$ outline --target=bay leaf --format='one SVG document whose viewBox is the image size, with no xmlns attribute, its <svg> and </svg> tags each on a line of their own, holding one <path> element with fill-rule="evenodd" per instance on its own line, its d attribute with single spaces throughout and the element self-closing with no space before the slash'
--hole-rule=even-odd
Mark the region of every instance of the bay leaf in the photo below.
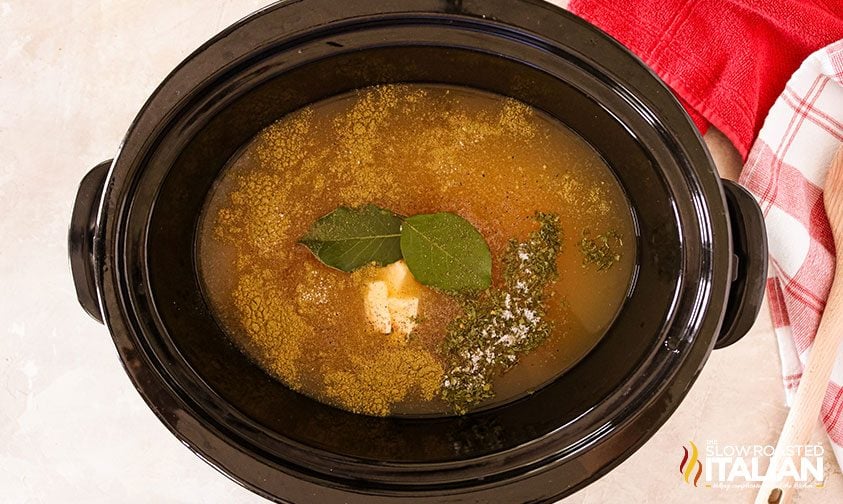
<svg viewBox="0 0 843 504">
<path fill-rule="evenodd" d="M 405 219 L 401 227 L 400 247 L 405 261 L 412 274 L 420 283 L 446 291 L 461 292 L 483 290 L 491 285 L 491 254 L 485 239 L 470 222 L 455 214 L 447 212 L 418 215 Z"/>
<path fill-rule="evenodd" d="M 328 266 L 344 271 L 349 272 L 371 263 L 382 266 L 401 259 L 400 237 L 402 217 L 372 204 L 357 208 L 340 207 L 317 220 L 299 242 L 309 248 L 316 258 Z"/>
</svg>

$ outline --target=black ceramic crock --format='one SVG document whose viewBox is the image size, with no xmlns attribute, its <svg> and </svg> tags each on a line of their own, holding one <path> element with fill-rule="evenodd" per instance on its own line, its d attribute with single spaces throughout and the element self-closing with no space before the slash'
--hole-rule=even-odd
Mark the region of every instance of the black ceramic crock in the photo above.
<svg viewBox="0 0 843 504">
<path fill-rule="evenodd" d="M 679 405 L 712 350 L 737 341 L 754 321 L 761 301 L 766 267 L 766 243 L 761 214 L 750 195 L 734 184 L 720 180 L 698 133 L 667 87 L 634 56 L 598 29 L 552 5 L 530 0 L 445 1 L 303 0 L 275 4 L 233 25 L 200 48 L 168 76 L 138 114 L 114 160 L 94 168 L 81 182 L 70 230 L 70 258 L 80 303 L 93 317 L 107 324 L 126 370 L 141 395 L 165 425 L 198 455 L 239 483 L 268 498 L 293 503 L 470 502 L 549 502 L 571 493 L 606 473 L 644 443 Z M 414 418 L 371 418 L 340 411 L 298 394 L 273 381 L 228 342 L 202 297 L 196 272 L 195 237 L 202 202 L 227 160 L 256 133 L 282 115 L 314 101 L 363 86 L 390 82 L 434 82 L 469 86 L 511 96 L 547 111 L 580 134 L 605 158 L 625 190 L 634 215 L 637 238 L 636 273 L 621 312 L 603 340 L 583 361 L 533 394 L 501 406 L 462 417 Z"/>
</svg>

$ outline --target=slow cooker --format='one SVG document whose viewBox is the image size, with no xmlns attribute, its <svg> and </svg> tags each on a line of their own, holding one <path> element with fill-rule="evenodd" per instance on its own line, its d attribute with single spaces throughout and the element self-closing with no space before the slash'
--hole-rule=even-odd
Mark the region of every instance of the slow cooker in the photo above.
<svg viewBox="0 0 843 504">
<path fill-rule="evenodd" d="M 128 375 L 153 412 L 190 449 L 229 477 L 270 500 L 297 503 L 554 502 L 602 476 L 640 447 L 680 404 L 713 348 L 728 346 L 745 334 L 755 319 L 763 296 L 767 259 L 763 219 L 754 198 L 736 184 L 720 179 L 698 132 L 668 88 L 642 62 L 600 30 L 557 7 L 535 0 L 354 0 L 291 0 L 270 5 L 228 28 L 195 51 L 164 80 L 138 114 L 113 159 L 93 168 L 82 180 L 72 216 L 69 243 L 72 271 L 81 307 L 107 326 Z M 210 188 L 231 156 L 260 130 L 287 113 L 315 101 L 364 86 L 395 82 L 441 83 L 472 87 L 516 98 L 553 115 L 591 144 L 608 163 L 625 191 L 635 220 L 637 255 L 633 281 L 619 315 L 599 344 L 578 364 L 531 395 L 493 408 L 462 416 L 373 418 L 335 409 L 292 391 L 260 370 L 229 341 L 211 313 L 199 287 L 195 243 L 200 212 Z"/>
</svg>

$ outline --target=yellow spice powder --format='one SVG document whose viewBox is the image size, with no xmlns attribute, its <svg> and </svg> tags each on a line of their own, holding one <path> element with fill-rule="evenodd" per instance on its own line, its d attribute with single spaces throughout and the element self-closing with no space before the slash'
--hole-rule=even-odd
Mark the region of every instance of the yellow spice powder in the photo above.
<svg viewBox="0 0 843 504">
<path fill-rule="evenodd" d="M 420 397 L 425 400 L 431 400 L 439 389 L 443 374 L 443 367 L 429 352 L 391 342 L 372 355 L 352 355 L 349 362 L 350 368 L 342 370 L 328 368 L 324 370 L 325 376 L 326 396 L 336 401 L 341 405 L 352 412 L 378 416 L 389 415 L 392 405 L 408 398 L 413 391 L 418 391 Z"/>
<path fill-rule="evenodd" d="M 233 302 L 241 316 L 241 323 L 248 335 L 250 344 L 257 350 L 256 354 L 261 356 L 261 364 L 271 373 L 282 379 L 292 388 L 296 388 L 300 382 L 299 370 L 297 364 L 302 351 L 302 342 L 313 337 L 313 329 L 299 316 L 288 302 L 286 297 L 279 292 L 273 272 L 266 270 L 254 272 L 242 272 L 236 289 L 233 294 Z"/>
</svg>

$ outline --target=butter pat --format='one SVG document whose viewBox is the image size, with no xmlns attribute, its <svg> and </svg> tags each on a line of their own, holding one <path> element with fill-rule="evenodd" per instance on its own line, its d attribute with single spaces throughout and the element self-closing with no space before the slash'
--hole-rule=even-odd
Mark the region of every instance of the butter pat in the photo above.
<svg viewBox="0 0 843 504">
<path fill-rule="evenodd" d="M 388 308 L 391 319 L 391 326 L 393 331 L 405 335 L 409 335 L 415 327 L 418 314 L 419 298 L 388 298 Z"/>
<path fill-rule="evenodd" d="M 379 278 L 386 282 L 390 297 L 401 298 L 417 297 L 421 286 L 415 279 L 406 264 L 404 260 L 400 260 L 382 268 Z"/>
<path fill-rule="evenodd" d="M 392 321 L 389 309 L 389 304 L 388 289 L 386 283 L 382 281 L 374 281 L 367 284 L 364 303 L 366 315 L 369 322 L 377 332 L 385 334 L 391 333 L 392 329 Z"/>
<path fill-rule="evenodd" d="M 403 260 L 399 260 L 383 268 L 381 276 L 388 285 L 389 289 L 393 294 L 397 294 L 401 291 L 411 274 L 406 264 Z"/>
<path fill-rule="evenodd" d="M 383 334 L 390 334 L 395 333 L 405 336 L 409 335 L 415 327 L 419 309 L 419 300 L 418 296 L 420 285 L 413 277 L 403 260 L 379 269 L 375 279 L 366 285 L 365 297 L 364 301 L 366 317 L 376 332 Z"/>
</svg>

